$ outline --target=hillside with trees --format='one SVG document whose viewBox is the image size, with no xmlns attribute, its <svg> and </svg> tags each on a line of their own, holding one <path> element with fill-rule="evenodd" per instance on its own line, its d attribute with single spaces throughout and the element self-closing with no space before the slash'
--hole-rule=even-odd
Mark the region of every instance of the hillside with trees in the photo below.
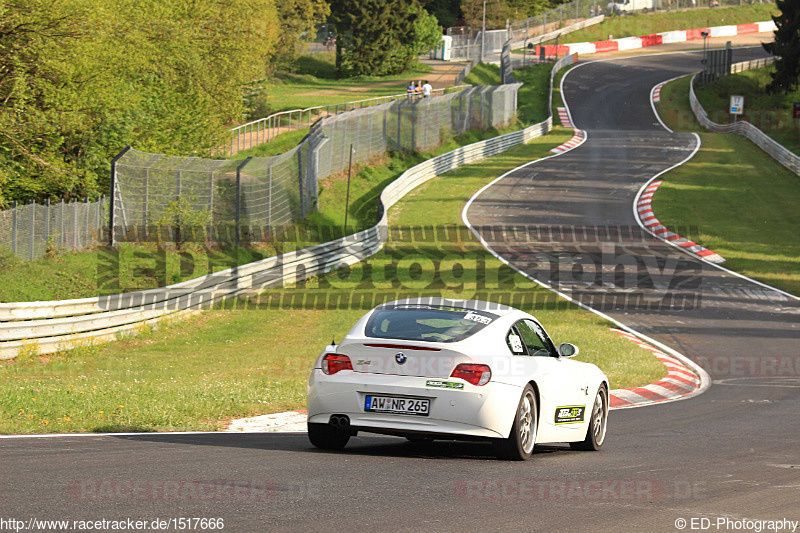
<svg viewBox="0 0 800 533">
<path fill-rule="evenodd" d="M 231 125 L 240 122 L 244 114 L 243 87 L 293 59 L 302 35 L 329 12 L 323 0 L 237 0 L 215 1 L 156 0 L 4 0 L 0 5 L 0 207 L 6 207 L 14 200 L 72 199 L 105 192 L 110 159 L 128 143 L 147 151 L 210 156 Z"/>
</svg>

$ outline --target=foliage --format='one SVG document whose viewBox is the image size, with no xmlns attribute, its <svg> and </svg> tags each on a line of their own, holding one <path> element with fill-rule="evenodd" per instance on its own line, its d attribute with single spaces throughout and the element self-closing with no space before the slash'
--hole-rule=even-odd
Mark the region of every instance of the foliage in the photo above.
<svg viewBox="0 0 800 533">
<path fill-rule="evenodd" d="M 398 42 L 389 59 L 390 64 L 395 65 L 393 72 L 398 73 L 408 69 L 416 60 L 419 55 L 436 47 L 441 40 L 442 33 L 437 19 L 422 8 L 418 3 L 411 5 L 409 12 L 416 17 L 412 25 L 412 39 Z"/>
<path fill-rule="evenodd" d="M 316 36 L 315 23 L 325 19 L 330 13 L 330 6 L 323 0 L 275 0 L 277 5 L 281 22 L 279 44 L 274 51 L 271 66 L 278 69 L 293 70 L 297 56 L 302 50 L 304 40 L 313 40 Z"/>
<path fill-rule="evenodd" d="M 215 149 L 230 123 L 240 121 L 243 114 L 242 85 L 263 75 L 274 55 L 279 36 L 278 12 L 273 0 L 237 0 L 187 3 L 182 0 L 142 0 L 134 3 L 123 0 L 4 0 L 0 6 L 0 166 L 1 202 L 83 197 L 106 189 L 109 161 L 127 143 L 147 151 L 205 155 Z"/>
<path fill-rule="evenodd" d="M 411 65 L 420 51 L 435 43 L 432 38 L 432 30 L 435 19 L 422 9 L 418 0 L 331 0 L 331 20 L 337 27 L 337 54 L 343 53 L 342 60 L 337 59 L 337 73 L 342 74 L 346 69 L 353 75 L 384 75 L 400 73 Z"/>
<path fill-rule="evenodd" d="M 509 14 L 509 8 L 506 0 L 486 0 L 485 5 L 486 9 L 485 16 L 486 30 L 493 29 L 505 28 L 506 24 L 506 20 Z M 483 12 L 484 0 L 462 0 L 461 7 L 464 17 L 465 24 L 472 27 L 473 31 L 478 31 L 482 28 L 483 18 Z"/>
<path fill-rule="evenodd" d="M 212 220 L 209 209 L 197 209 L 195 199 L 190 195 L 183 195 L 168 204 L 159 218 L 154 221 L 154 225 L 158 230 L 157 235 L 162 235 L 163 228 L 168 228 L 174 231 L 174 243 L 178 246 L 202 236 L 202 242 L 206 240 L 206 229 Z M 201 236 L 197 235 L 197 231 L 202 232 Z"/>
<path fill-rule="evenodd" d="M 461 0 L 432 0 L 425 5 L 425 9 L 436 18 L 442 27 L 452 27 L 458 25 L 462 17 L 461 8 Z"/>
<path fill-rule="evenodd" d="M 777 57 L 771 83 L 767 87 L 767 91 L 771 93 L 779 92 L 790 93 L 798 84 L 798 77 L 800 73 L 800 0 L 777 0 L 777 6 L 781 13 L 772 17 L 777 28 L 774 33 L 774 42 L 763 43 L 764 49 Z"/>
</svg>

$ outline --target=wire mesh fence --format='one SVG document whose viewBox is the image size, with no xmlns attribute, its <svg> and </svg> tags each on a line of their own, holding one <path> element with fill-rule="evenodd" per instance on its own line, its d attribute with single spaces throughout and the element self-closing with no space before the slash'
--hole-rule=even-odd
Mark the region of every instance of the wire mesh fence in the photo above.
<svg viewBox="0 0 800 533">
<path fill-rule="evenodd" d="M 365 162 L 388 151 L 422 151 L 439 146 L 444 136 L 479 129 L 487 129 L 510 123 L 516 111 L 518 84 L 513 83 L 499 86 L 479 86 L 437 97 L 402 99 L 322 118 L 312 126 L 310 134 L 295 148 L 279 156 L 250 158 L 243 160 L 219 160 L 171 156 L 128 150 L 117 158 L 113 172 L 113 218 L 111 222 L 113 240 L 134 241 L 160 239 L 172 242 L 192 240 L 241 241 L 251 242 L 268 238 L 272 230 L 310 213 L 316 206 L 319 180 L 347 169 L 352 146 L 354 163 Z"/>
<path fill-rule="evenodd" d="M 21 205 L 14 204 L 12 209 L 0 211 L 0 247 L 6 248 L 22 260 L 35 260 L 50 252 L 85 249 L 94 245 L 107 226 L 108 216 L 108 198 L 102 197 L 95 200 L 65 202 L 38 204 L 33 202 Z"/>
</svg>

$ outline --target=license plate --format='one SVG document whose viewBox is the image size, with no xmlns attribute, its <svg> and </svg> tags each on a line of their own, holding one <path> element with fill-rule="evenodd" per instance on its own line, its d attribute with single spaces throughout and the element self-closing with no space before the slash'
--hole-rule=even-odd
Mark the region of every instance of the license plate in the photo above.
<svg viewBox="0 0 800 533">
<path fill-rule="evenodd" d="M 430 399 L 403 398 L 384 396 L 379 396 L 367 395 L 365 399 L 365 411 L 428 416 L 430 408 Z"/>
</svg>

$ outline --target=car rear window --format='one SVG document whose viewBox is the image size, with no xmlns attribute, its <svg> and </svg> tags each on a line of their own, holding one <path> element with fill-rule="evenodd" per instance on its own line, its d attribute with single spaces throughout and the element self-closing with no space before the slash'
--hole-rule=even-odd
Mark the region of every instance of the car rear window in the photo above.
<svg viewBox="0 0 800 533">
<path fill-rule="evenodd" d="M 365 334 L 370 337 L 436 342 L 456 342 L 464 339 L 476 333 L 496 319 L 498 315 L 492 313 L 462 308 L 426 306 L 398 306 L 377 309 L 367 322 Z"/>
</svg>

